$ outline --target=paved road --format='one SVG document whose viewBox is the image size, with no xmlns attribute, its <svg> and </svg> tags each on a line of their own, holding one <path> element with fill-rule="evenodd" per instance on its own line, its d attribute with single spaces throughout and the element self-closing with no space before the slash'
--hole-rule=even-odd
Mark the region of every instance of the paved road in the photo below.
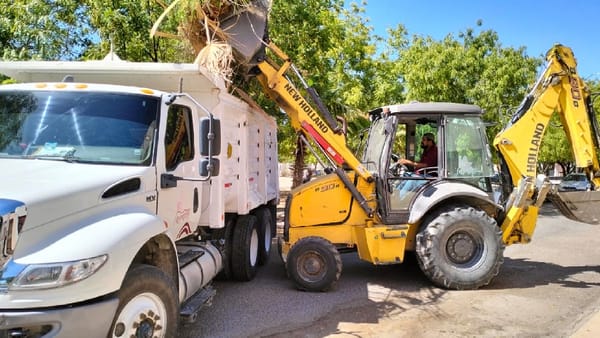
<svg viewBox="0 0 600 338">
<path fill-rule="evenodd" d="M 528 245 L 513 245 L 505 250 L 505 262 L 500 273 L 489 287 L 474 291 L 449 291 L 433 287 L 422 274 L 414 261 L 399 265 L 378 267 L 359 260 L 355 254 L 343 255 L 344 268 L 336 291 L 325 293 L 309 293 L 296 291 L 285 276 L 282 264 L 274 251 L 269 264 L 261 270 L 254 281 L 246 283 L 218 281 L 214 283 L 217 293 L 212 306 L 203 310 L 197 323 L 182 328 L 180 337 L 321 337 L 325 336 L 346 337 L 458 337 L 471 336 L 491 337 L 510 336 L 543 337 L 568 337 L 585 323 L 600 307 L 600 227 L 570 221 L 559 215 L 551 208 L 545 208 L 541 215 L 533 242 Z"/>
</svg>

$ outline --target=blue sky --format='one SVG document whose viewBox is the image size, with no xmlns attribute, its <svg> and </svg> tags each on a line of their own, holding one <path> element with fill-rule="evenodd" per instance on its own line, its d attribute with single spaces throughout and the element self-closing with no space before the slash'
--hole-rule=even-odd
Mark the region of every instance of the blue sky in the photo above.
<svg viewBox="0 0 600 338">
<path fill-rule="evenodd" d="M 403 23 L 410 36 L 415 35 L 431 36 L 439 41 L 450 33 L 457 39 L 460 32 L 472 27 L 477 32 L 490 29 L 498 33 L 499 40 L 503 47 L 525 47 L 527 55 L 536 57 L 542 56 L 557 42 L 572 48 L 578 63 L 578 73 L 585 79 L 600 80 L 600 1 L 592 0 L 536 0 L 478 0 L 368 0 L 365 16 L 369 18 L 375 34 L 387 36 L 386 29 Z M 480 28 L 475 25 L 480 18 L 484 22 Z"/>
</svg>

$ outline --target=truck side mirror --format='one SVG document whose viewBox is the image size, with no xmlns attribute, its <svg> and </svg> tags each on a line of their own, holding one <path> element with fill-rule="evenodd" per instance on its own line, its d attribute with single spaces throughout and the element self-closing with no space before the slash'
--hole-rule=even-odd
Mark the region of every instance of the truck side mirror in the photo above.
<svg viewBox="0 0 600 338">
<path fill-rule="evenodd" d="M 200 135 L 200 152 L 201 156 L 209 156 L 209 145 L 212 139 L 212 155 L 219 155 L 221 150 L 221 135 L 220 120 L 212 118 L 212 135 L 210 130 L 211 118 L 204 118 L 200 120 L 200 125 L 199 129 Z"/>
<path fill-rule="evenodd" d="M 200 161 L 199 172 L 200 176 L 217 176 L 219 175 L 220 167 L 220 163 L 219 159 L 205 157 L 207 158 L 202 158 Z"/>
</svg>

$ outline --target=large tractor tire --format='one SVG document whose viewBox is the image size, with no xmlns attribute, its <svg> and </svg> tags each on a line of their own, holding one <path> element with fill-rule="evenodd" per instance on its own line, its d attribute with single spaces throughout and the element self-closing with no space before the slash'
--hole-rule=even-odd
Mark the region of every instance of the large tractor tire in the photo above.
<svg viewBox="0 0 600 338">
<path fill-rule="evenodd" d="M 257 222 L 257 218 L 252 215 L 245 215 L 238 218 L 233 231 L 231 247 L 231 271 L 234 279 L 240 281 L 250 281 L 255 277 L 257 270 L 259 250 L 259 234 Z"/>
<path fill-rule="evenodd" d="M 268 207 L 261 207 L 256 209 L 254 213 L 258 221 L 259 244 L 258 253 L 258 265 L 266 265 L 269 259 L 270 254 L 271 250 L 272 238 L 273 240 L 272 231 L 272 217 L 271 212 Z"/>
<path fill-rule="evenodd" d="M 325 239 L 320 237 L 305 237 L 296 242 L 290 249 L 287 259 L 286 266 L 289 277 L 293 280 L 297 288 L 304 291 L 319 292 L 327 291 L 334 288 L 341 274 L 342 266 L 341 256 L 335 246 Z"/>
<path fill-rule="evenodd" d="M 178 294 L 173 280 L 157 267 L 146 265 L 136 265 L 127 273 L 121 288 L 118 293 L 119 305 L 109 332 L 108 337 L 176 337 L 179 318 L 178 308 L 179 310 Z"/>
<path fill-rule="evenodd" d="M 475 289 L 488 284 L 498 273 L 503 261 L 504 246 L 501 236 L 501 232 L 494 219 L 481 210 L 468 206 L 452 206 L 438 211 L 429 218 L 417 234 L 416 243 L 417 260 L 422 271 L 437 286 L 449 289 Z"/>
</svg>

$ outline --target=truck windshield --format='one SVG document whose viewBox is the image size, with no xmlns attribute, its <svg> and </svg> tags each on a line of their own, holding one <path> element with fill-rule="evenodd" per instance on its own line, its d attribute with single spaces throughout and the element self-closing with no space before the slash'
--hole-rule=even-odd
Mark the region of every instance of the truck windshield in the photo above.
<svg viewBox="0 0 600 338">
<path fill-rule="evenodd" d="M 139 165 L 150 165 L 159 99 L 155 97 L 141 95 L 99 92 L 81 92 L 31 91 L 15 90 L 13 91 L 0 91 L 0 156 L 41 159 L 54 159 L 95 163 L 113 163 Z"/>
</svg>

